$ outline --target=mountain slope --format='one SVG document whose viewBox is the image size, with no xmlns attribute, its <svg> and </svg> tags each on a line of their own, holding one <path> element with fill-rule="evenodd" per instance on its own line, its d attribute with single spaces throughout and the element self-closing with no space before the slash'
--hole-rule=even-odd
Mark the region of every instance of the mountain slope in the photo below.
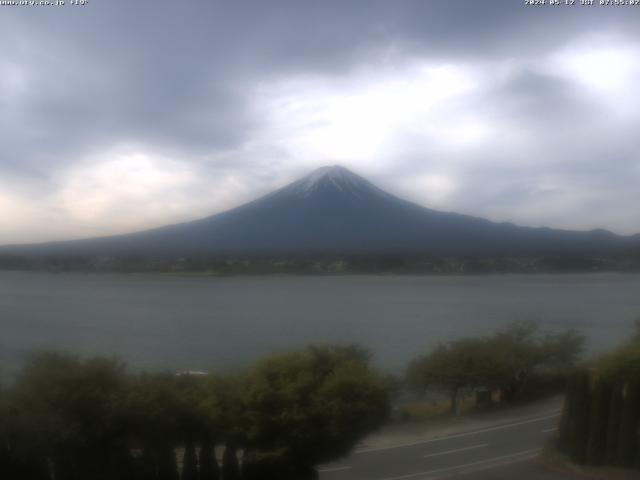
<svg viewBox="0 0 640 480">
<path fill-rule="evenodd" d="M 310 254 L 338 253 L 463 254 L 501 254 L 514 255 L 548 253 L 611 253 L 639 244 L 638 238 L 618 236 L 603 230 L 584 232 L 521 227 L 505 223 L 496 223 L 470 216 L 436 211 L 400 199 L 381 190 L 363 178 L 340 166 L 320 168 L 304 178 L 259 199 L 234 209 L 196 221 L 126 235 L 19 247 L 20 252 L 56 254 L 99 255 L 151 254 L 157 255 L 224 254 Z"/>
</svg>

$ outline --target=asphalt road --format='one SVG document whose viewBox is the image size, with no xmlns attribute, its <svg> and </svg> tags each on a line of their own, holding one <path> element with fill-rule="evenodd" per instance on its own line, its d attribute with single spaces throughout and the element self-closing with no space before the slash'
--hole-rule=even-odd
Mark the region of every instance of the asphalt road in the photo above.
<svg viewBox="0 0 640 480">
<path fill-rule="evenodd" d="M 533 461 L 551 435 L 555 432 L 560 416 L 560 411 L 545 411 L 525 418 L 503 419 L 488 427 L 438 438 L 426 439 L 405 444 L 357 451 L 342 461 L 319 467 L 320 480 L 437 480 L 455 477 L 488 480 L 508 479 L 527 480 L 552 480 L 564 478 L 547 472 Z"/>
</svg>

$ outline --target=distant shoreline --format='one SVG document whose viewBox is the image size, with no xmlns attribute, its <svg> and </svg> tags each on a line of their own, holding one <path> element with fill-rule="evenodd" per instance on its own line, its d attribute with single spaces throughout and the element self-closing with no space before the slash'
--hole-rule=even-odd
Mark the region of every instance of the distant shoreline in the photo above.
<svg viewBox="0 0 640 480">
<path fill-rule="evenodd" d="M 223 277 L 245 275 L 263 276 L 330 275 L 430 275 L 436 276 L 502 274 L 605 273 L 640 273 L 640 252 L 631 252 L 615 255 L 600 255 L 593 253 L 578 253 L 552 252 L 535 255 L 481 254 L 454 255 L 420 254 L 370 254 L 336 253 L 297 255 L 278 254 L 248 255 L 159 255 L 103 255 L 99 256 L 0 254 L 0 270 L 72 272 L 152 273 L 156 274 L 198 277 Z"/>
</svg>

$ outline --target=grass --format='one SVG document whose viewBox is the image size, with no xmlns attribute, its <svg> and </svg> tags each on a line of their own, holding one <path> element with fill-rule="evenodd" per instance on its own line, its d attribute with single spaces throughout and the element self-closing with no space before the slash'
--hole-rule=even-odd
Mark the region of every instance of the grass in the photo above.
<svg viewBox="0 0 640 480">
<path fill-rule="evenodd" d="M 451 412 L 451 407 L 449 399 L 443 399 L 439 400 L 418 400 L 404 403 L 398 406 L 398 417 L 402 420 L 420 421 L 436 419 L 449 416 Z M 475 394 L 461 394 L 459 398 L 459 415 L 463 415 L 471 412 L 477 410 Z M 498 393 L 494 391 L 492 402 L 498 402 Z"/>
</svg>

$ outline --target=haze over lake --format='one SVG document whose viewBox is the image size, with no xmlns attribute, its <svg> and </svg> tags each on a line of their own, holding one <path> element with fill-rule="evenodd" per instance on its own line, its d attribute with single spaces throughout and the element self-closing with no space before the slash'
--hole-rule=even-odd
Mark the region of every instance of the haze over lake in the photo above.
<svg viewBox="0 0 640 480">
<path fill-rule="evenodd" d="M 358 343 L 372 349 L 377 364 L 390 371 L 402 370 L 408 360 L 434 344 L 462 336 L 486 334 L 513 320 L 536 320 L 548 331 L 573 327 L 587 334 L 590 353 L 605 350 L 626 338 L 640 314 L 640 274 L 446 276 L 385 276 L 197 277 L 181 276 L 12 272 L 0 272 L 0 360 L 4 373 L 14 370 L 30 351 L 42 349 L 62 349 L 81 354 L 117 355 L 134 368 L 219 370 L 236 369 L 267 353 L 311 343 Z"/>
</svg>

